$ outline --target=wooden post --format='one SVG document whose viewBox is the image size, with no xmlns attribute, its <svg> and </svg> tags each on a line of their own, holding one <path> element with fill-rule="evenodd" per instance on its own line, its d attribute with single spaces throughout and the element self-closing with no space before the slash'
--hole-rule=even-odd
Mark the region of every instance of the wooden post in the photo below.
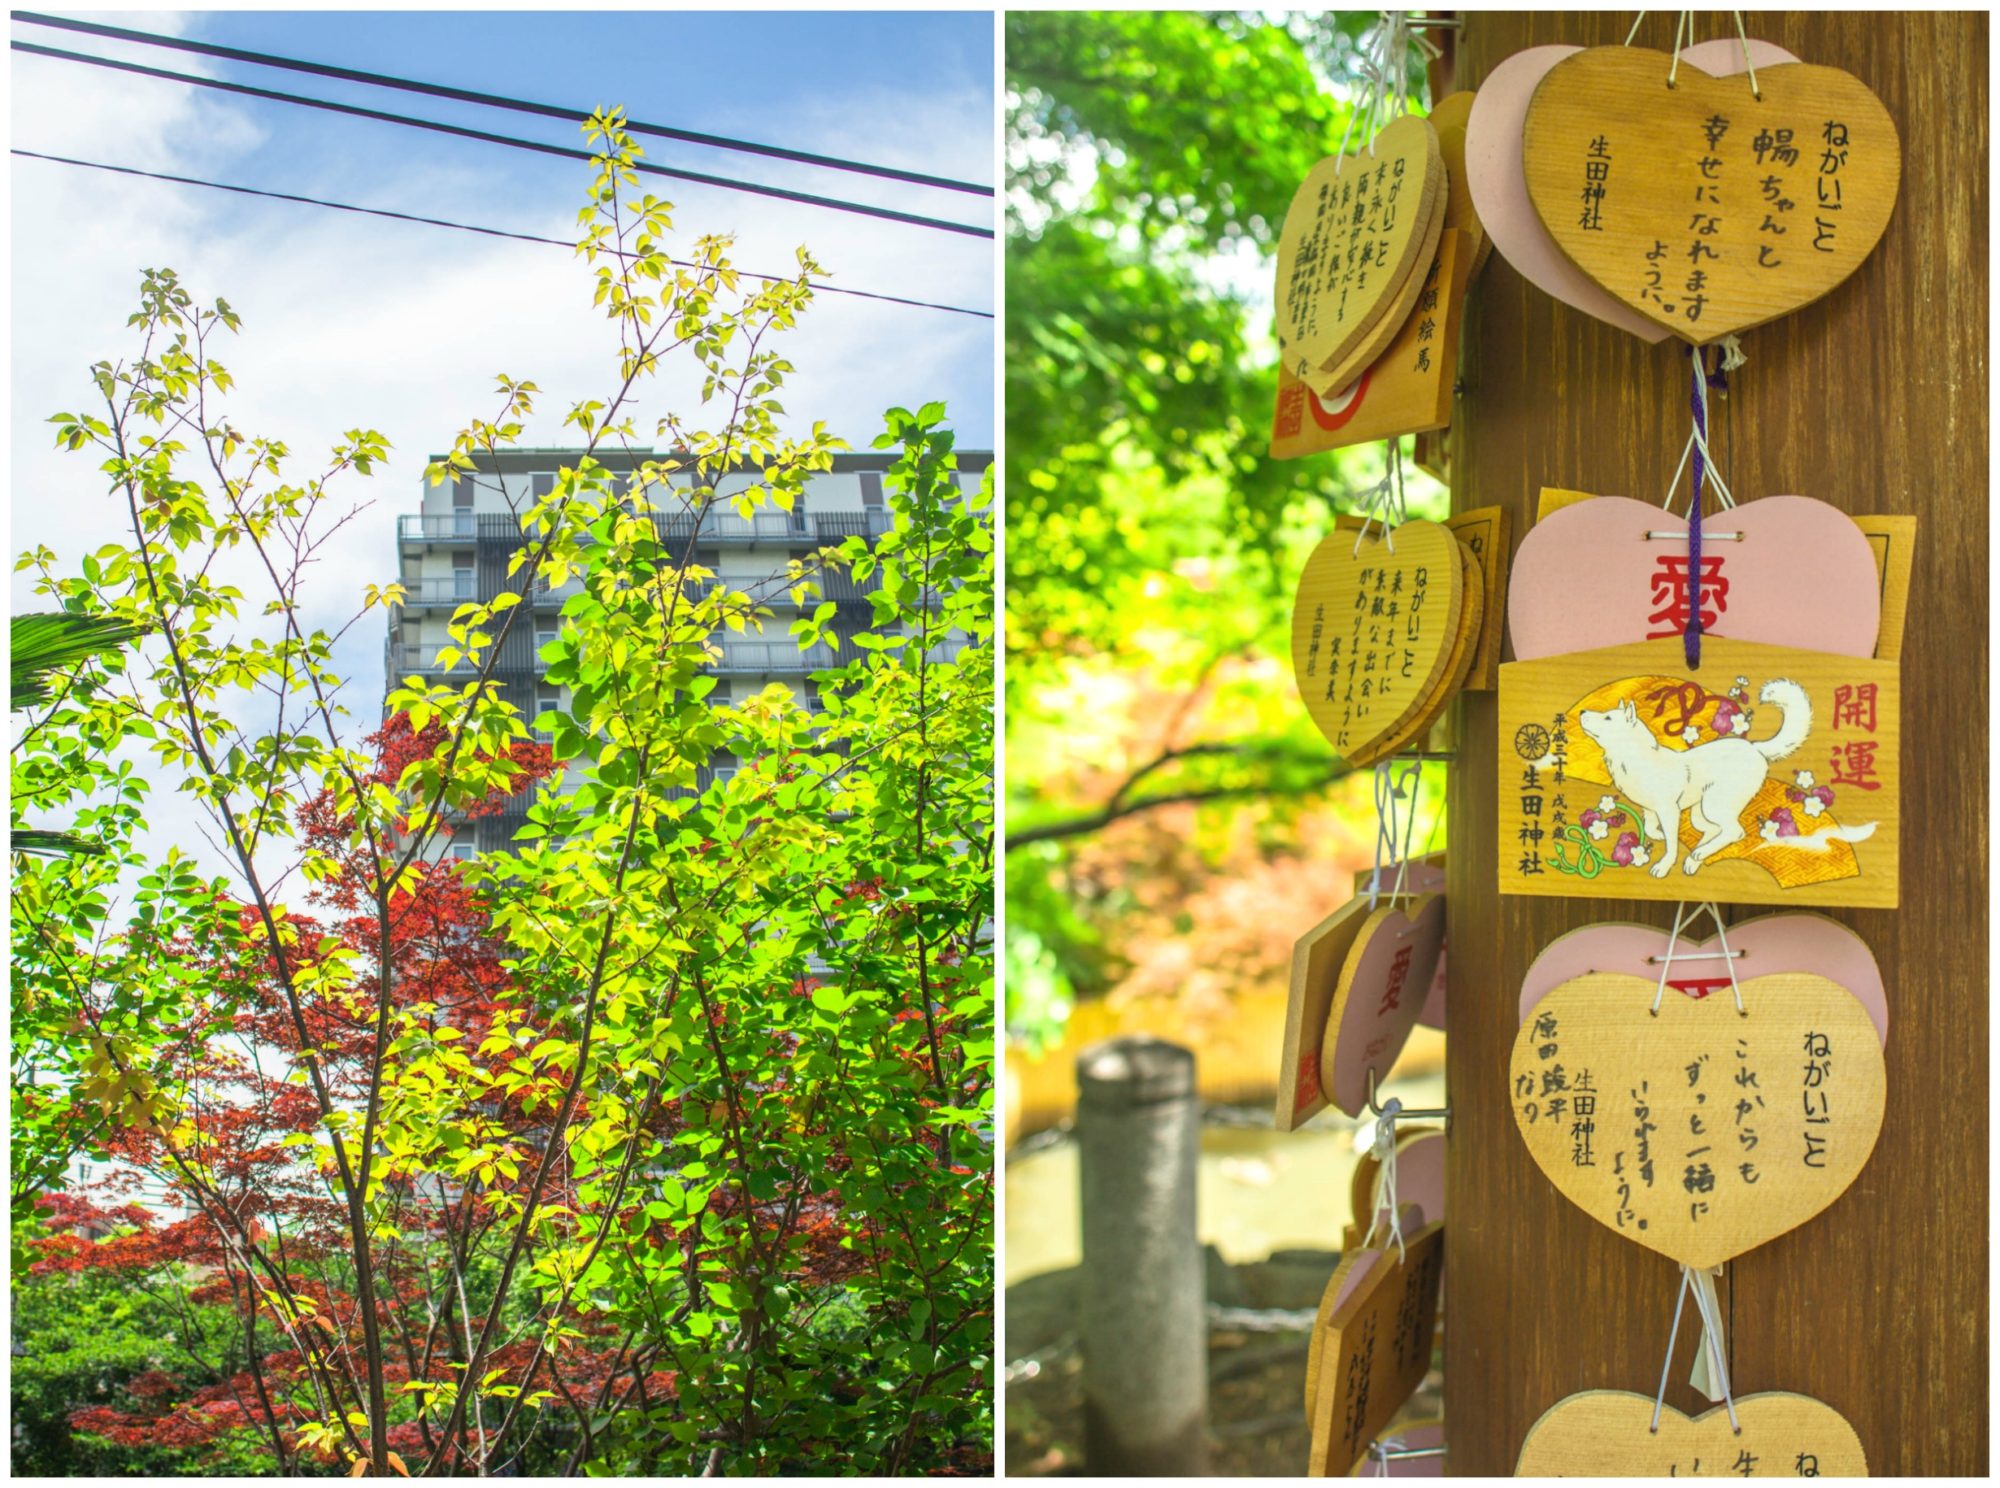
<svg viewBox="0 0 2000 1488">
<path fill-rule="evenodd" d="M 1905 157 L 1900 198 L 1883 241 L 1860 271 L 1824 299 L 1743 336 L 1748 362 L 1711 403 L 1712 446 L 1738 499 L 1785 492 L 1815 496 L 1850 512 L 1914 513 L 1920 519 L 1903 664 L 1905 830 L 1900 909 L 1836 912 L 1870 944 L 1889 987 L 1888 1111 L 1873 1158 L 1850 1191 L 1812 1221 L 1733 1262 L 1719 1288 L 1736 1389 L 1806 1393 L 1837 1409 L 1857 1429 L 1873 1475 L 1984 1475 L 1988 1468 L 1988 934 L 1987 17 L 1981 12 L 1745 12 L 1752 35 L 1865 80 L 1896 119 Z M 1671 1262 L 1622 1240 L 1563 1199 L 1531 1161 L 1508 1111 L 1507 1073 L 1519 985 L 1533 955 L 1565 929 L 1617 918 L 1667 926 L 1668 906 L 1498 897 L 1495 888 L 1496 772 L 1494 694 L 1467 694 L 1449 794 L 1449 1319 L 1445 1383 L 1450 1473 L 1510 1475 L 1526 1431 L 1546 1408 L 1576 1390 L 1656 1388 L 1679 1277 Z M 1687 433 L 1688 355 L 1676 340 L 1650 347 L 1529 288 L 1496 253 L 1471 293 L 1451 451 L 1455 509 L 1506 505 L 1518 545 L 1543 484 L 1660 500 Z M 1631 13 L 1556 14 L 1465 11 L 1454 62 L 1459 85 L 1473 89 L 1501 59 L 1528 45 L 1620 43 Z M 1699 1329 L 1683 1327 L 1666 1401 L 1689 1413 L 1708 1406 L 1686 1383 Z M 1676 16 L 1648 15 L 1637 41 L 1668 50 Z M 1729 24 L 1727 13 L 1697 13 L 1699 41 Z"/>
</svg>

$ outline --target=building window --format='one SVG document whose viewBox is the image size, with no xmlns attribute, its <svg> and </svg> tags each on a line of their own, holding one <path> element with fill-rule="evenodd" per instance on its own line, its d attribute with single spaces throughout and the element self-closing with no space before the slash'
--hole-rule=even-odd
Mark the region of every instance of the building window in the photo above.
<svg viewBox="0 0 2000 1488">
<path fill-rule="evenodd" d="M 553 726 L 539 722 L 540 716 L 562 709 L 562 688 L 542 682 L 537 688 L 537 720 L 536 732 L 543 738 L 553 737 Z"/>
<path fill-rule="evenodd" d="M 531 474 L 531 488 L 532 496 L 537 499 L 546 498 L 553 493 L 557 478 L 556 474 L 552 472 Z"/>
<path fill-rule="evenodd" d="M 470 535 L 473 530 L 474 480 L 468 476 L 459 476 L 454 481 L 452 498 L 454 522 L 453 526 L 455 534 Z"/>
<path fill-rule="evenodd" d="M 454 840 L 446 846 L 446 856 L 459 862 L 471 861 L 476 855 L 476 847 L 471 841 Z"/>
<path fill-rule="evenodd" d="M 460 599 L 468 599 L 474 597 L 474 559 L 472 554 L 453 554 L 453 596 Z"/>
<path fill-rule="evenodd" d="M 862 494 L 862 503 L 865 510 L 878 511 L 885 509 L 883 478 L 879 472 L 864 472 L 859 475 Z"/>
</svg>

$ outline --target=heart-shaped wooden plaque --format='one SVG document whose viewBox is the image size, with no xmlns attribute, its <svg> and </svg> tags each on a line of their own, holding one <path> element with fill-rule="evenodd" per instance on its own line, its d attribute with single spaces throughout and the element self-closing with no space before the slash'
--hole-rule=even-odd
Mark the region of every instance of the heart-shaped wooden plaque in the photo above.
<svg viewBox="0 0 2000 1488">
<path fill-rule="evenodd" d="M 1378 1084 L 1387 1076 L 1422 1011 L 1444 941 L 1445 903 L 1442 894 L 1408 903 L 1384 903 L 1368 917 L 1348 955 L 1327 1020 L 1319 1065 L 1328 1102 L 1352 1117 L 1366 1104 L 1370 1070 Z"/>
<path fill-rule="evenodd" d="M 1530 102 L 1545 76 L 1557 63 L 1581 51 L 1578 47 L 1552 45 L 1524 49 L 1501 61 L 1480 86 L 1467 123 L 1466 174 L 1473 201 L 1491 241 L 1517 273 L 1555 299 L 1653 344 L 1665 339 L 1669 332 L 1615 299 L 1571 262 L 1542 223 L 1530 198 L 1522 162 L 1523 129 Z M 1744 49 L 1734 38 L 1701 43 L 1682 50 L 1682 59 L 1718 77 L 1743 70 Z M 1759 69 L 1798 59 L 1768 42 L 1750 40 L 1749 59 Z"/>
<path fill-rule="evenodd" d="M 1874 656 L 1880 621 L 1880 583 L 1869 539 L 1848 515 L 1819 499 L 1773 494 L 1707 517 L 1697 583 L 1704 631 L 1718 636 L 1855 657 Z M 1564 506 L 1533 524 L 1515 556 L 1508 594 L 1508 627 L 1518 661 L 1684 634 L 1688 615 L 1687 520 L 1630 497 L 1601 496 Z"/>
<path fill-rule="evenodd" d="M 1443 207 L 1443 164 L 1436 132 L 1425 118 L 1406 116 L 1391 122 L 1355 153 L 1324 158 L 1308 173 L 1289 206 L 1278 246 L 1275 302 L 1282 363 L 1308 383 L 1344 359 L 1379 322 L 1411 273 L 1421 273 L 1429 261 L 1426 243 L 1434 250 Z"/>
<path fill-rule="evenodd" d="M 1809 1396 L 1769 1391 L 1742 1397 L 1733 1402 L 1740 1431 L 1733 1428 L 1728 1409 L 1722 1405 L 1692 1418 L 1669 1406 L 1661 1411 L 1657 1433 L 1652 1429 L 1653 1399 L 1630 1391 L 1594 1390 L 1571 1395 L 1550 1408 L 1529 1430 L 1517 1462 L 1516 1477 L 1867 1476 L 1866 1458 L 1854 1428 L 1836 1410 Z"/>
<path fill-rule="evenodd" d="M 1523 163 L 1530 195 L 1539 216 L 1564 253 L 1590 278 L 1626 306 L 1693 344 L 1707 344 L 1788 313 L 1828 293 L 1861 265 L 1885 231 L 1900 184 L 1900 143 L 1893 120 L 1867 85 L 1839 69 L 1796 63 L 1758 69 L 1754 94 L 1748 76 L 1716 77 L 1683 60 L 1670 84 L 1671 56 L 1648 48 L 1610 46 L 1587 49 L 1551 67 L 1530 103 L 1523 131 Z"/>
<path fill-rule="evenodd" d="M 1443 892 L 1445 887 L 1445 852 L 1441 850 L 1411 860 L 1403 875 L 1400 894 L 1418 896 Z M 1420 1025 L 1440 1030 L 1446 1028 L 1446 1012 L 1448 940 L 1440 949 L 1437 965 L 1418 1020 Z M 1377 908 L 1383 901 L 1383 897 L 1397 890 L 1398 864 L 1392 862 L 1383 866 L 1377 897 Z M 1363 900 L 1369 895 L 1374 869 L 1358 870 L 1355 876 L 1355 895 Z"/>
<path fill-rule="evenodd" d="M 1349 762 L 1357 767 L 1375 764 L 1410 747 L 1429 732 L 1442 712 L 1466 681 L 1482 635 L 1485 600 L 1480 563 L 1461 542 L 1458 553 L 1461 568 L 1460 603 L 1454 636 L 1430 689 L 1398 727 L 1383 738 L 1349 756 Z"/>
<path fill-rule="evenodd" d="M 1726 937 L 1739 980 L 1777 972 L 1809 972 L 1845 987 L 1866 1010 L 1885 1047 L 1888 1027 L 1886 993 L 1881 971 L 1865 941 L 1847 926 L 1826 916 L 1809 913 L 1786 913 L 1758 917 L 1730 925 Z M 1519 1007 L 1524 1022 L 1544 996 L 1563 983 L 1593 972 L 1615 972 L 1657 980 L 1670 944 L 1668 930 L 1632 923 L 1600 923 L 1573 930 L 1552 941 L 1532 963 L 1523 981 Z M 1718 936 L 1703 940 L 1685 931 L 1673 944 L 1674 960 L 1667 973 L 1666 988 L 1683 996 L 1733 998 Z M 1615 803 L 1607 810 L 1589 808 L 1595 817 L 1588 830 L 1608 841 L 1628 825 Z"/>
<path fill-rule="evenodd" d="M 1313 721 L 1344 758 L 1365 757 L 1379 741 L 1392 737 L 1432 693 L 1458 639 L 1459 607 L 1464 603 L 1465 579 L 1455 537 L 1435 522 L 1403 522 L 1391 537 L 1378 530 L 1357 537 L 1336 531 L 1311 551 L 1292 608 L 1292 670 Z"/>
<path fill-rule="evenodd" d="M 1517 1034 L 1509 1071 L 1514 1116 L 1531 1156 L 1558 1190 L 1598 1222 L 1686 1266 L 1717 1266 L 1810 1219 L 1841 1196 L 1866 1164 L 1880 1129 L 1886 1097 L 1882 1048 L 1866 1011 L 1849 992 L 1824 978 L 1801 972 L 1754 977 L 1742 984 L 1746 1015 L 1728 998 L 1663 997 L 1652 1015 L 1655 980 L 1597 972 L 1565 983 L 1543 998 Z"/>
</svg>

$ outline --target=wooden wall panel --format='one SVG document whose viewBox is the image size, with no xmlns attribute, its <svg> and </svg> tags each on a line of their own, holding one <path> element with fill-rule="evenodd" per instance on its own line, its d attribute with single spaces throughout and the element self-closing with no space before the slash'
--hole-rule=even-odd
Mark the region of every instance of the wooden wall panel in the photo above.
<svg viewBox="0 0 2000 1488">
<path fill-rule="evenodd" d="M 1906 835 L 1899 910 L 1841 913 L 1872 945 L 1890 987 L 1889 1110 L 1874 1157 L 1853 1189 L 1815 1220 L 1730 1265 L 1723 1291 L 1738 1389 L 1800 1391 L 1828 1402 L 1856 1426 L 1875 1474 L 1982 1475 L 1988 1470 L 1988 928 L 1987 17 L 1982 13 L 1746 13 L 1756 35 L 1865 79 L 1896 118 L 1905 150 L 1902 193 L 1886 237 L 1861 271 L 1813 307 L 1744 335 L 1748 362 L 1713 406 L 1715 451 L 1738 498 L 1799 492 L 1853 511 L 1914 512 L 1920 520 L 1904 666 Z M 1446 1408 L 1452 1474 L 1509 1474 L 1529 1425 L 1562 1395 L 1591 1387 L 1655 1388 L 1678 1279 L 1671 1263 L 1620 1240 L 1564 1201 L 1534 1167 L 1511 1123 L 1505 1079 L 1520 980 L 1537 950 L 1565 929 L 1604 919 L 1669 923 L 1663 906 L 1497 897 L 1492 852 L 1496 780 L 1493 696 L 1468 695 L 1450 793 L 1450 1143 Z M 1676 341 L 1650 348 L 1530 289 L 1496 253 L 1472 292 L 1452 448 L 1456 507 L 1509 506 L 1517 545 L 1542 484 L 1660 499 L 1687 432 L 1688 355 Z M 1501 59 L 1526 45 L 1619 43 L 1632 13 L 1511 13 L 1466 11 L 1454 64 L 1460 86 L 1473 87 Z M 1668 1402 L 1690 1412 L 1706 1404 L 1685 1383 L 1696 1331 L 1684 1325 Z M 1675 16 L 1648 15 L 1639 42 L 1667 49 Z M 1697 13 L 1700 40 L 1715 34 L 1728 13 Z"/>
</svg>

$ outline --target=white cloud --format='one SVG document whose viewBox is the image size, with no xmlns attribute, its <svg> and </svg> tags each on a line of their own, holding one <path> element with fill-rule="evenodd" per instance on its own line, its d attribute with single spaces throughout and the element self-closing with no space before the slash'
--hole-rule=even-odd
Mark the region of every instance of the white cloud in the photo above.
<svg viewBox="0 0 2000 1488">
<path fill-rule="evenodd" d="M 572 400 L 603 395 L 614 373 L 612 327 L 591 306 L 592 270 L 562 250 L 171 185 L 27 160 L 12 161 L 12 550 L 46 543 L 70 565 L 113 535 L 121 516 L 91 458 L 55 452 L 47 415 L 90 403 L 89 364 L 135 350 L 126 325 L 144 268 L 171 265 L 200 302 L 226 297 L 245 325 L 219 352 L 239 383 L 227 410 L 238 429 L 283 439 L 293 452 L 291 479 L 313 476 L 344 429 L 377 427 L 395 447 L 386 471 L 346 483 L 345 496 L 375 503 L 329 545 L 315 578 L 307 623 L 335 629 L 358 609 L 362 586 L 394 575 L 393 518 L 415 506 L 424 458 L 446 447 L 466 419 L 491 413 L 494 373 L 533 378 L 545 392 L 526 444 L 567 443 L 559 418 Z M 410 134 L 406 156 L 363 187 L 351 161 L 328 167 L 325 180 L 283 179 L 239 164 L 267 138 L 252 105 L 180 85 L 15 54 L 13 145 L 152 170 L 256 184 L 568 239 L 590 170 L 580 162 L 545 174 L 568 186 L 529 206 L 466 166 L 438 163 L 421 135 Z M 819 418 L 865 449 L 885 407 L 947 397 L 969 442 L 992 438 L 991 322 L 823 295 L 787 346 L 798 371 L 782 400 L 799 427 Z M 783 272 L 804 240 L 840 284 L 986 309 L 992 294 L 991 243 L 668 181 L 645 185 L 675 201 L 684 242 L 705 231 L 736 232 L 740 267 Z M 812 148 L 981 181 L 991 172 L 991 121 L 975 92 L 910 101 L 878 99 L 811 132 Z M 827 176 L 776 167 L 744 173 L 782 184 L 947 216 L 974 216 L 980 199 L 828 185 Z M 365 724 L 381 695 L 381 626 L 370 616 L 338 649 L 350 710 Z M 683 373 L 641 404 L 642 430 L 667 406 L 693 415 L 695 388 Z M 186 807 L 161 800 L 159 836 L 192 842 Z M 15 609 L 44 607 L 16 575 Z M 147 16 L 149 29 L 180 31 L 179 17 Z M 923 141 L 892 159 L 887 138 Z M 496 150 L 496 180 L 520 165 Z M 180 57 L 177 70 L 204 71 L 199 58 Z"/>
</svg>

